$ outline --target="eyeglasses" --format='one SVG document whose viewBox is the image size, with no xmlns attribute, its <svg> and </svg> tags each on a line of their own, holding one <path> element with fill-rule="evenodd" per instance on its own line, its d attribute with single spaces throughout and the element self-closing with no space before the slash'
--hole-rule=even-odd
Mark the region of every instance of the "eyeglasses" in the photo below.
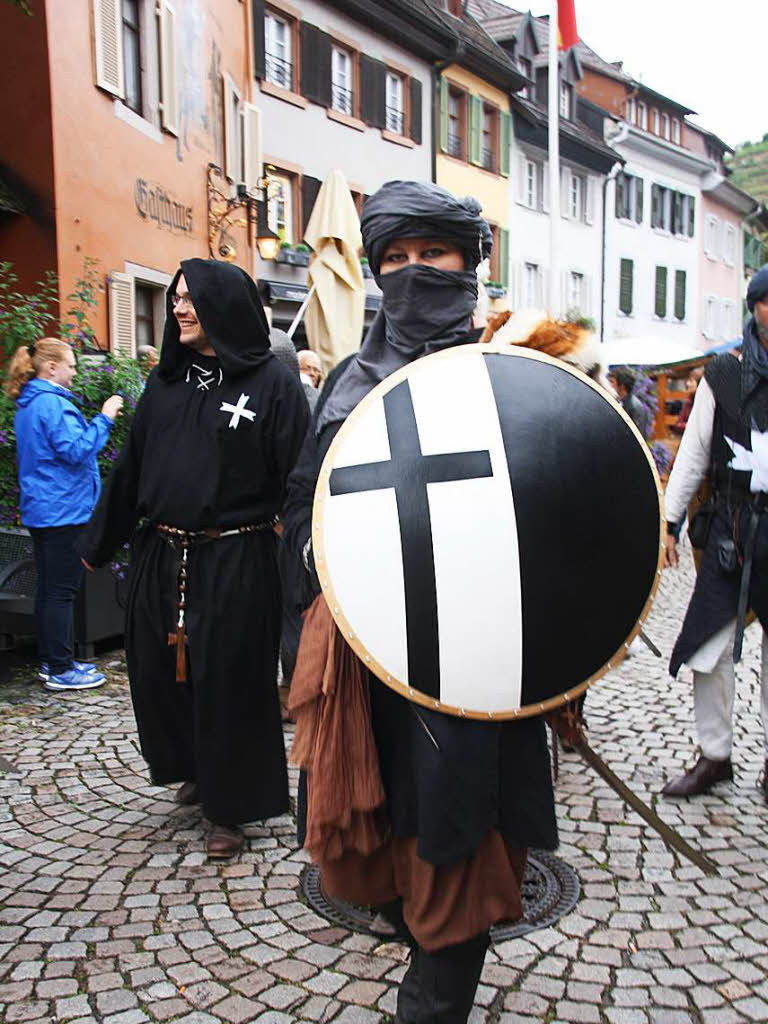
<svg viewBox="0 0 768 1024">
<path fill-rule="evenodd" d="M 178 308 L 183 304 L 187 306 L 187 308 L 194 310 L 194 306 L 190 296 L 181 296 L 175 293 L 171 298 L 171 305 L 174 310 Z"/>
</svg>

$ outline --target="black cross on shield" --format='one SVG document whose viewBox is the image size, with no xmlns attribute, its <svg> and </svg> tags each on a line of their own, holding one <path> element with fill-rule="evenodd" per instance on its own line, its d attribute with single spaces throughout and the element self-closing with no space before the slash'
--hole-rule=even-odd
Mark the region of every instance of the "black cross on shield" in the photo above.
<svg viewBox="0 0 768 1024">
<path fill-rule="evenodd" d="M 388 461 L 335 468 L 330 475 L 329 488 L 332 496 L 379 489 L 394 489 L 400 528 L 404 584 L 409 681 L 411 685 L 436 698 L 440 697 L 439 637 L 435 567 L 427 484 L 491 477 L 493 473 L 489 450 L 423 456 L 408 379 L 404 380 L 384 395 L 383 400 L 391 457 Z"/>
</svg>

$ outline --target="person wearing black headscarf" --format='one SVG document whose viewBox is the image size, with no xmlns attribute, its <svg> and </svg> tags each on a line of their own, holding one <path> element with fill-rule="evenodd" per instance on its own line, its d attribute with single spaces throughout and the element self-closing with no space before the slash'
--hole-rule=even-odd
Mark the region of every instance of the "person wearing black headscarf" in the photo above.
<svg viewBox="0 0 768 1024">
<path fill-rule="evenodd" d="M 677 566 L 676 533 L 689 503 L 705 475 L 709 474 L 713 492 L 710 502 L 690 521 L 689 535 L 694 546 L 703 549 L 696 584 L 671 660 L 670 671 L 674 677 L 683 663 L 693 670 L 695 715 L 701 754 L 694 766 L 667 784 L 662 792 L 669 797 L 694 796 L 709 792 L 715 784 L 732 779 L 733 708 L 735 688 L 734 663 L 740 660 L 746 612 L 751 607 L 763 627 L 761 686 L 761 717 L 765 739 L 765 769 L 760 786 L 764 800 L 768 803 L 768 607 L 768 365 L 768 264 L 752 277 L 746 294 L 750 315 L 744 330 L 740 358 L 730 352 L 714 359 L 705 367 L 666 491 L 666 508 L 668 523 L 667 564 Z"/>
<path fill-rule="evenodd" d="M 160 359 L 138 404 L 127 441 L 84 535 L 80 550 L 88 566 L 103 566 L 120 546 L 131 538 L 131 567 L 126 626 L 127 663 L 141 747 L 155 785 L 183 784 L 175 796 L 181 804 L 200 803 L 211 825 L 206 847 L 210 857 L 231 857 L 243 844 L 242 824 L 282 814 L 288 809 L 287 777 L 276 678 L 281 619 L 281 603 L 274 527 L 282 508 L 287 478 L 296 460 L 308 423 L 308 407 L 298 381 L 271 352 L 267 321 L 254 282 L 241 268 L 211 260 L 183 260 L 167 292 L 165 329 Z"/>
<path fill-rule="evenodd" d="M 352 839 L 339 852 L 317 855 L 325 893 L 338 898 L 376 905 L 395 926 L 406 930 L 411 952 L 410 966 L 400 986 L 396 1021 L 461 1024 L 470 1014 L 493 923 L 522 916 L 520 889 L 527 846 L 552 849 L 558 844 L 545 726 L 537 719 L 500 724 L 472 721 L 413 706 L 359 666 L 368 687 L 371 726 L 385 802 L 374 812 L 385 839 L 367 854 Z M 472 316 L 477 300 L 476 265 L 490 252 L 490 235 L 476 199 L 459 200 L 435 184 L 397 181 L 384 185 L 364 206 L 361 227 L 365 252 L 383 296 L 382 307 L 357 353 L 330 373 L 289 484 L 285 515 L 285 540 L 302 556 L 318 595 L 310 535 L 313 497 L 322 461 L 344 420 L 363 397 L 390 373 L 424 355 L 478 341 L 481 331 L 472 329 Z M 310 768 L 299 792 L 299 807 L 309 805 L 310 813 L 299 824 L 300 839 L 317 833 L 310 814 L 320 803 L 312 788 L 330 784 Z M 318 596 L 307 615 L 291 695 L 291 707 L 296 709 L 303 651 L 315 651 L 317 642 L 308 630 L 315 610 L 324 615 Z M 338 666 L 336 689 L 350 655 L 336 649 L 327 665 Z M 362 774 L 365 765 L 351 762 L 346 771 Z M 349 739 L 340 742 L 350 762 Z"/>
</svg>

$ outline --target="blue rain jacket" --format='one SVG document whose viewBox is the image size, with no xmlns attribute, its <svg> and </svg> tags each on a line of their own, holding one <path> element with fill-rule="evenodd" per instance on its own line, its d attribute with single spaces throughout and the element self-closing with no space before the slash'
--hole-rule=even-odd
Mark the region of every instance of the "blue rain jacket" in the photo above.
<svg viewBox="0 0 768 1024">
<path fill-rule="evenodd" d="M 70 399 L 70 391 L 49 381 L 34 378 L 24 386 L 18 400 L 14 422 L 21 497 L 21 519 L 24 526 L 40 528 L 82 524 L 88 521 L 99 496 L 101 485 L 96 456 L 107 442 L 113 422 L 99 412 L 89 424 Z"/>
</svg>

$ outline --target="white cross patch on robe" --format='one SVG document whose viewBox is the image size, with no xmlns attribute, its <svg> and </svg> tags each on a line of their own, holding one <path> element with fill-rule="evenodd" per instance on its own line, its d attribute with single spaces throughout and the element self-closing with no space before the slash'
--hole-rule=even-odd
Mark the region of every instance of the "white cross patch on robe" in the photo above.
<svg viewBox="0 0 768 1024">
<path fill-rule="evenodd" d="M 245 418 L 253 422 L 255 418 L 255 412 L 245 408 L 251 398 L 242 392 L 236 405 L 224 401 L 220 407 L 220 411 L 232 414 L 228 425 L 230 429 L 237 429 L 241 418 Z"/>
<path fill-rule="evenodd" d="M 751 473 L 750 488 L 752 492 L 768 491 L 768 432 L 761 432 L 753 428 L 751 432 L 751 451 L 726 436 L 725 440 L 735 455 L 728 464 L 731 469 Z"/>
</svg>

